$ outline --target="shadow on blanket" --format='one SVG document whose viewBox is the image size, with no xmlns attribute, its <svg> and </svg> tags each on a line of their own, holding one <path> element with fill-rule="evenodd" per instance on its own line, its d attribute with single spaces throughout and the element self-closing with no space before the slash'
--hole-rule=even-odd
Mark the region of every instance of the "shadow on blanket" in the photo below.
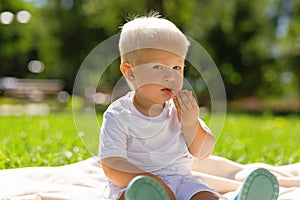
<svg viewBox="0 0 300 200">
<path fill-rule="evenodd" d="M 106 179 L 102 169 L 97 163 L 96 158 L 90 158 L 86 160 L 72 164 L 58 167 L 33 167 L 4 170 L 0 170 L 0 199 L 14 200 L 35 199 L 33 200 L 44 199 L 52 200 L 69 199 L 79 200 L 86 199 L 102 199 Z M 280 193 L 279 200 L 300 200 L 300 163 L 283 166 L 273 166 L 262 163 L 256 163 L 244 165 L 236 163 L 224 158 L 215 156 L 211 156 L 203 160 L 195 160 L 192 166 L 193 175 L 203 177 L 209 186 L 216 189 L 221 193 L 229 196 L 233 196 L 235 191 L 251 171 L 260 167 L 266 168 L 276 175 L 280 184 Z"/>
</svg>

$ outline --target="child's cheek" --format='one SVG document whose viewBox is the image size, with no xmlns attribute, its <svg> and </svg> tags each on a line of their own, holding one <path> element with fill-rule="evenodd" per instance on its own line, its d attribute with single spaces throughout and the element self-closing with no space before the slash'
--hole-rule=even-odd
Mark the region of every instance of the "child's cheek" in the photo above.
<svg viewBox="0 0 300 200">
<path fill-rule="evenodd" d="M 138 74 L 136 74 L 136 84 L 140 87 L 147 84 L 154 84 L 163 85 L 162 76 L 161 74 L 152 73 L 150 72 L 144 71 L 143 73 L 141 72 Z"/>
</svg>

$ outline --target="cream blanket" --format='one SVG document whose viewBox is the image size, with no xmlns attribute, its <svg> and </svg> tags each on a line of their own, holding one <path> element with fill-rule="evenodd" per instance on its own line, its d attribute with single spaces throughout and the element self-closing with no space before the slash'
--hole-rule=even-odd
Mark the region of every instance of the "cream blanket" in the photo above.
<svg viewBox="0 0 300 200">
<path fill-rule="evenodd" d="M 97 163 L 96 158 L 89 158 L 89 159 L 73 164 L 57 167 L 34 167 L 14 169 L 4 170 L 0 170 L 0 199 L 11 200 L 31 199 L 38 200 L 59 200 L 63 199 L 84 200 L 86 199 L 91 200 L 95 199 L 99 200 L 103 199 L 102 195 L 105 185 L 105 177 L 102 168 Z M 194 175 L 203 177 L 209 186 L 228 196 L 233 196 L 235 191 L 240 185 L 246 176 L 254 169 L 260 167 L 266 168 L 273 172 L 278 178 L 280 185 L 280 200 L 300 200 L 300 163 L 283 166 L 274 166 L 258 163 L 244 165 L 233 162 L 227 159 L 215 156 L 211 156 L 204 160 L 195 160 L 192 167 Z"/>
</svg>

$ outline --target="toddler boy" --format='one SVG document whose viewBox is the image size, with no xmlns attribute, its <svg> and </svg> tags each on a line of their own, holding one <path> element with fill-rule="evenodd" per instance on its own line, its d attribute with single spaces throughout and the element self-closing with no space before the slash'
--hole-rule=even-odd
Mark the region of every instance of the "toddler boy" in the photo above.
<svg viewBox="0 0 300 200">
<path fill-rule="evenodd" d="M 106 197 L 110 199 L 120 199 L 139 200 L 156 199 L 201 200 L 220 199 L 221 195 L 206 185 L 202 179 L 192 176 L 190 166 L 193 158 L 205 158 L 212 153 L 215 143 L 215 138 L 203 121 L 198 117 L 200 112 L 197 102 L 190 91 L 182 90 L 185 58 L 188 51 L 189 42 L 183 33 L 170 21 L 153 14 L 149 16 L 140 17 L 126 23 L 122 28 L 119 44 L 121 59 L 120 69 L 132 90 L 128 93 L 111 104 L 104 114 L 100 138 L 100 146 L 99 153 L 104 172 L 109 180 Z M 267 170 L 261 170 L 250 176 L 251 180 L 241 188 L 241 194 L 235 199 L 248 199 L 248 193 L 254 194 L 260 179 L 267 173 L 268 177 L 265 183 L 267 190 L 275 188 L 276 180 Z M 266 192 L 267 196 L 264 200 L 276 200 L 276 191 L 273 192 Z"/>
</svg>

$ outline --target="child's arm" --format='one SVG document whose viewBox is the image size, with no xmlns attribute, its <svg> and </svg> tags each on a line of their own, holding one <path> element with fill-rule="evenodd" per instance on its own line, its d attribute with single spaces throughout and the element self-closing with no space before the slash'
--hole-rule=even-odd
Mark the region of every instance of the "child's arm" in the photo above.
<svg viewBox="0 0 300 200">
<path fill-rule="evenodd" d="M 101 163 L 105 174 L 113 183 L 120 187 L 126 187 L 133 178 L 140 175 L 148 176 L 155 179 L 155 180 L 159 182 L 169 195 L 170 199 L 175 200 L 175 197 L 173 193 L 169 187 L 157 176 L 153 174 L 144 171 L 139 168 L 133 164 L 129 162 L 124 158 L 118 157 L 111 157 L 107 158 L 101 159 Z"/>
<path fill-rule="evenodd" d="M 211 154 L 213 150 L 215 144 L 215 140 L 213 135 L 204 130 L 200 123 L 198 119 L 199 115 L 199 108 L 197 103 L 193 96 L 191 91 L 180 91 L 174 98 L 174 103 L 177 110 L 178 118 L 181 123 L 182 131 L 189 149 L 189 152 L 195 157 L 200 158 L 204 158 Z"/>
</svg>

